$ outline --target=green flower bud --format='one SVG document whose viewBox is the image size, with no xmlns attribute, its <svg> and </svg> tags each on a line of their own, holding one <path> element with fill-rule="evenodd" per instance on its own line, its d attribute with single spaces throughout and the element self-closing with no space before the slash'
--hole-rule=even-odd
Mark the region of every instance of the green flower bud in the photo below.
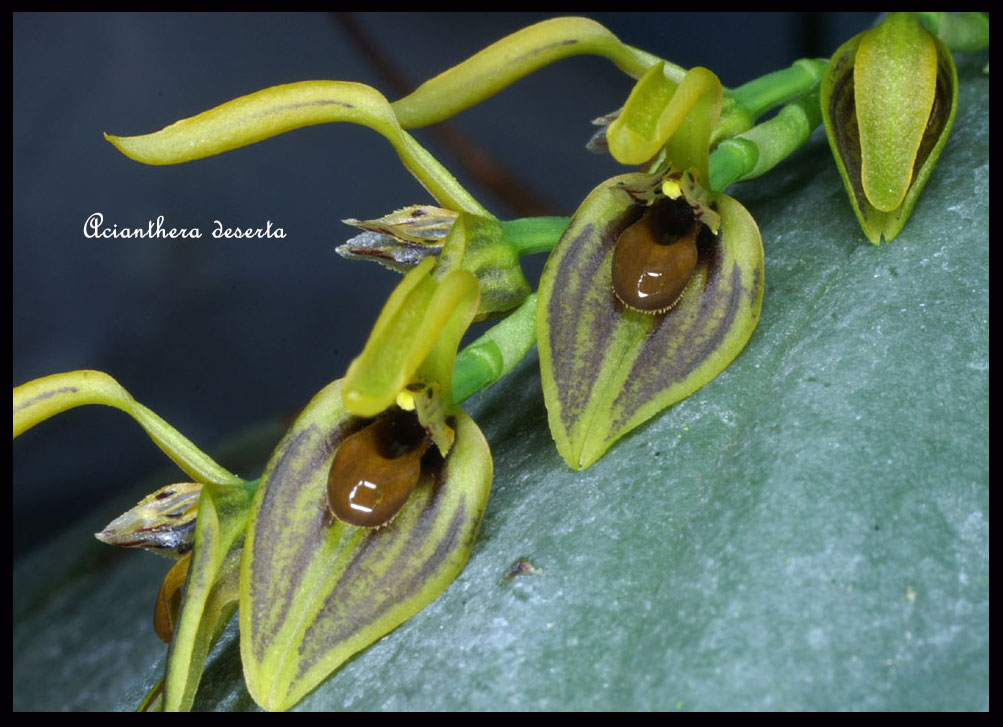
<svg viewBox="0 0 1003 727">
<path fill-rule="evenodd" d="M 905 225 L 950 133 L 957 107 L 957 76 L 953 59 L 947 47 L 923 27 L 914 14 L 898 13 L 890 15 L 882 24 L 851 39 L 834 53 L 821 86 L 821 105 L 828 139 L 853 207 L 866 237 L 874 244 L 894 238 Z"/>
<path fill-rule="evenodd" d="M 434 275 L 439 280 L 456 269 L 468 271 L 476 276 L 480 286 L 480 302 L 475 319 L 479 321 L 509 312 L 521 304 L 532 291 L 523 274 L 519 261 L 519 250 L 505 238 L 502 225 L 496 220 L 465 212 L 460 214 L 444 244 Z"/>
</svg>

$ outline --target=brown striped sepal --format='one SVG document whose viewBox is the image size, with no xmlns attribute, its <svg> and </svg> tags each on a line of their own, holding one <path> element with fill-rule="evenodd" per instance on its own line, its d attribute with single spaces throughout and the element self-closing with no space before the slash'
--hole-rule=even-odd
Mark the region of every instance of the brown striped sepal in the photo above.
<svg viewBox="0 0 1003 727">
<path fill-rule="evenodd" d="M 326 678 L 350 656 L 388 633 L 434 600 L 458 575 L 469 556 L 490 490 L 492 465 L 487 442 L 474 422 L 457 408 L 455 441 L 444 460 L 432 446 L 424 459 L 418 485 L 394 519 L 381 528 L 354 527 L 333 518 L 328 511 L 328 474 L 340 443 L 372 421 L 346 412 L 339 380 L 323 389 L 304 410 L 274 454 L 266 470 L 254 503 L 241 571 L 240 600 L 241 651 L 247 689 L 258 704 L 269 710 L 288 710 Z"/>
<path fill-rule="evenodd" d="M 653 314 L 629 309 L 613 295 L 612 258 L 619 235 L 644 214 L 643 191 L 655 186 L 647 174 L 628 174 L 606 181 L 586 198 L 547 262 L 540 282 L 537 326 L 542 382 L 551 431 L 560 454 L 573 469 L 585 469 L 599 459 L 618 439 L 665 408 L 690 395 L 724 370 L 744 347 L 758 322 L 764 287 L 764 257 L 758 226 L 742 205 L 725 195 L 717 201 L 722 226 L 716 237 L 706 228 L 698 239 L 698 259 L 691 278 L 680 299 L 669 311 Z"/>
</svg>

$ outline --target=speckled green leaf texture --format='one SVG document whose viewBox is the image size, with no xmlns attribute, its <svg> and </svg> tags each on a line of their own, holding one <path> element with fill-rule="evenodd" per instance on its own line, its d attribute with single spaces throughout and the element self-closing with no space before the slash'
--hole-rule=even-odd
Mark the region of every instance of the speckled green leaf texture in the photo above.
<svg viewBox="0 0 1003 727">
<path fill-rule="evenodd" d="M 484 431 L 495 461 L 494 489 L 469 563 L 451 586 L 426 609 L 354 657 L 296 706 L 300 710 L 977 710 L 989 707 L 989 79 L 981 73 L 987 54 L 958 57 L 960 92 L 956 126 L 908 224 L 893 244 L 875 248 L 861 232 L 821 131 L 803 150 L 768 175 L 729 191 L 757 219 L 764 243 L 767 287 L 759 325 L 741 355 L 713 382 L 620 440 L 607 456 L 583 473 L 570 470 L 552 446 L 535 357 L 466 406 Z M 89 535 L 156 486 L 144 486 L 50 548 L 14 565 L 13 708 L 84 710 L 132 709 L 163 672 L 163 647 L 149 626 L 152 601 L 167 564 L 151 555 L 116 552 Z M 210 656 L 195 709 L 256 709 L 245 689 L 233 625 Z M 517 558 L 527 558 L 539 572 L 502 579 Z"/>
<path fill-rule="evenodd" d="M 736 200 L 723 196 L 718 203 L 722 220 L 720 235 L 702 237 L 696 269 L 681 299 L 670 311 L 655 315 L 628 309 L 614 295 L 610 268 L 616 242 L 623 230 L 638 219 L 642 209 L 625 189 L 645 183 L 646 175 L 634 174 L 612 179 L 596 188 L 583 203 L 547 263 L 540 283 L 537 334 L 543 387 L 552 434 L 562 456 L 571 467 L 581 470 L 593 464 L 621 437 L 668 406 L 690 395 L 725 369 L 745 345 L 757 324 L 763 293 L 763 249 L 756 223 Z"/>
</svg>

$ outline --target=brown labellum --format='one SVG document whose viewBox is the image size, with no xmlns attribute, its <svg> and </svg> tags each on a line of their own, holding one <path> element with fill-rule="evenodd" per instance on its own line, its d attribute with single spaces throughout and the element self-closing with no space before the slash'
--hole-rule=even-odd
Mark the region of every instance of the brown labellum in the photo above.
<svg viewBox="0 0 1003 727">
<path fill-rule="evenodd" d="M 153 623 L 155 631 L 164 642 L 170 643 L 179 615 L 182 597 L 182 588 L 186 581 L 192 557 L 190 552 L 174 564 L 168 572 L 163 580 L 155 602 Z"/>
<path fill-rule="evenodd" d="M 612 262 L 612 281 L 615 295 L 626 306 L 647 313 L 662 313 L 676 306 L 692 276 L 698 259 L 697 240 L 702 224 L 694 218 L 692 208 L 682 200 L 665 200 L 654 205 L 637 221 L 623 231 L 616 242 Z"/>
<path fill-rule="evenodd" d="M 346 438 L 339 447 L 331 467 L 328 480 L 328 507 L 335 518 L 354 526 L 375 528 L 387 524 L 404 505 L 417 484 L 421 473 L 421 460 L 431 440 L 413 413 L 395 408 L 360 431 Z"/>
</svg>

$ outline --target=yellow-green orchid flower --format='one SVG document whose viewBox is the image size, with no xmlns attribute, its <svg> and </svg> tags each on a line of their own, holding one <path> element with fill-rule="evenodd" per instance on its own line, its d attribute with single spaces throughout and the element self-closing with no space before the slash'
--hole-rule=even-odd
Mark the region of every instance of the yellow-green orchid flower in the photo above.
<svg viewBox="0 0 1003 727">
<path fill-rule="evenodd" d="M 721 109 L 722 85 L 707 69 L 693 69 L 677 84 L 657 64 L 638 82 L 622 112 L 606 133 L 610 152 L 623 163 L 647 163 L 652 173 L 636 173 L 614 178 L 597 187 L 581 205 L 547 263 L 540 283 L 537 328 L 543 386 L 551 430 L 561 455 L 572 468 L 583 469 L 594 463 L 621 437 L 668 406 L 690 395 L 723 371 L 745 346 L 758 321 L 763 293 L 763 250 L 758 228 L 746 210 L 732 198 L 707 193 L 709 139 Z"/>
<path fill-rule="evenodd" d="M 98 538 L 119 545 L 135 545 L 164 552 L 186 553 L 166 576 L 156 601 L 154 627 L 161 637 L 170 640 L 165 678 L 144 702 L 145 709 L 187 710 L 193 702 L 207 654 L 236 609 L 238 568 L 251 500 L 256 484 L 228 472 L 156 414 L 138 402 L 110 376 L 98 371 L 76 371 L 39 378 L 13 389 L 13 437 L 56 414 L 82 405 L 95 404 L 117 408 L 135 418 L 157 446 L 200 486 L 162 488 L 109 525 Z M 168 525 L 169 520 L 188 521 L 193 513 L 190 496 L 198 490 L 198 503 L 193 539 L 188 528 Z M 159 500 L 172 502 L 173 507 L 164 513 L 152 505 Z M 184 596 L 179 595 L 184 582 Z"/>
<path fill-rule="evenodd" d="M 474 541 L 490 489 L 492 466 L 487 442 L 473 421 L 453 402 L 451 377 L 458 343 L 478 308 L 478 284 L 473 274 L 456 269 L 437 281 L 431 275 L 433 259 L 427 259 L 405 277 L 385 306 L 361 355 L 353 362 L 345 378 L 328 385 L 306 407 L 270 459 L 254 502 L 241 565 L 240 608 L 241 651 L 247 688 L 258 703 L 268 710 L 287 710 L 331 674 L 347 658 L 401 624 L 434 599 L 462 570 Z"/>
<path fill-rule="evenodd" d="M 301 413 L 275 451 L 259 482 L 246 482 L 225 471 L 103 373 L 83 371 L 46 377 L 14 389 L 14 436 L 55 414 L 83 403 L 115 406 L 134 416 L 169 455 L 198 482 L 163 487 L 111 523 L 97 536 L 106 542 L 182 556 L 168 572 L 155 602 L 154 629 L 169 645 L 165 677 L 148 695 L 140 709 L 172 711 L 191 708 L 208 651 L 241 603 L 241 648 L 247 687 L 259 705 L 274 711 L 291 707 L 349 657 L 421 610 L 455 579 L 468 558 L 490 492 L 492 465 L 488 445 L 475 423 L 454 403 L 452 379 L 458 344 L 478 309 L 480 287 L 474 274 L 456 269 L 435 280 L 430 257 L 406 275 L 383 309 L 364 350 L 343 378 L 324 388 Z M 470 346 L 461 387 L 490 380 L 512 365 L 525 351 L 504 352 L 505 340 L 496 331 Z M 520 312 L 511 318 L 516 325 L 527 316 Z"/>
</svg>

